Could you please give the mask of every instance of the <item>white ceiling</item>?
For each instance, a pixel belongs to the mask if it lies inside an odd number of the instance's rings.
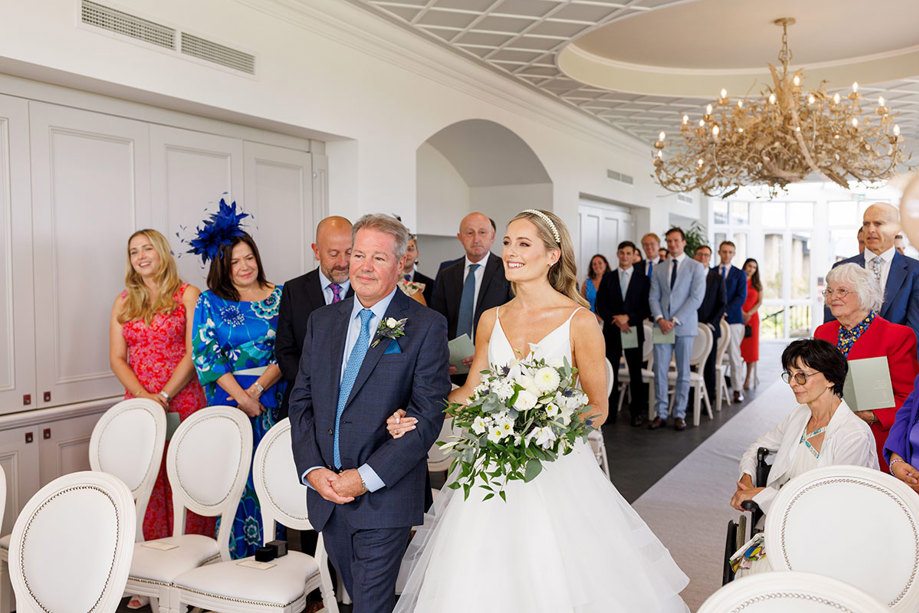
[[[739,67],[764,70],[767,62],[775,63],[782,32],[770,22],[777,17],[794,16],[800,21],[788,31],[794,61],[835,62],[846,69],[846,59],[877,54],[919,45],[919,3],[915,0],[774,0],[477,0],[349,0],[354,3],[582,111],[649,144],[655,140],[660,130],[676,130],[683,113],[697,113],[718,95],[716,89],[709,95],[660,95],[659,81],[667,77],[656,68],[646,71],[645,81],[656,82],[641,93],[632,83],[626,92],[611,86],[590,85],[567,76],[558,66],[558,54],[575,40],[608,25],[612,42],[589,44],[598,57],[622,64],[665,66],[684,73],[731,70]],[[871,73],[858,77],[861,93],[870,100],[884,94],[912,150],[919,139],[919,64],[910,75],[898,73],[893,81],[889,70],[879,71],[885,81],[873,84]],[[745,92],[759,92],[752,82]],[[745,23],[745,19],[765,24]]]

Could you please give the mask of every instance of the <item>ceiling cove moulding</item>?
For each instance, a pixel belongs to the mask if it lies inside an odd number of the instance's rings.
[[[746,69],[695,69],[673,68],[625,63],[596,55],[580,48],[575,40],[558,54],[558,68],[569,77],[589,85],[604,89],[638,94],[677,97],[713,98],[722,87],[737,96],[755,95],[772,80],[766,67]],[[864,75],[871,75],[871,82],[893,81],[915,76],[919,62],[919,45],[908,49],[865,57],[810,65],[806,66],[809,79],[813,82],[826,81],[829,90],[847,88],[853,81],[864,80]],[[773,61],[770,56],[763,61]]]

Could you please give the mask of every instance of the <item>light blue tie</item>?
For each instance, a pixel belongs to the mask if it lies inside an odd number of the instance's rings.
[[[475,287],[475,272],[480,265],[478,264],[471,264],[463,286],[457,325],[456,336],[459,337],[466,333],[471,339],[473,336],[473,330]]]
[[[368,309],[362,309],[359,313],[361,320],[361,329],[357,340],[349,356],[340,385],[336,415],[333,445],[333,462],[336,469],[341,469],[341,459],[339,445],[339,426],[344,407],[349,397],[361,365],[369,347],[370,337],[370,322],[374,313]]]
[[[629,279],[629,273],[622,271],[620,277],[620,287],[623,300],[624,300],[626,296]]]

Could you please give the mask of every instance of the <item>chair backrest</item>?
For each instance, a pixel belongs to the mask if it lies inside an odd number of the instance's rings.
[[[136,509],[130,489],[117,476],[97,471],[82,471],[64,475],[41,488],[27,503],[15,523],[11,537],[9,561],[10,577],[16,599],[16,608],[19,613],[74,611],[115,612],[125,589],[133,553]]]
[[[726,319],[722,318],[720,322],[720,336],[717,344],[715,364],[717,365],[721,363],[723,359],[730,342],[731,333],[731,329]]]
[[[797,612],[818,613],[884,613],[889,611],[882,603],[870,595],[837,579],[811,573],[786,571],[759,574],[739,579],[721,588],[708,598],[699,609],[697,613],[793,613]]]
[[[174,523],[173,535],[184,535],[186,508],[202,516],[222,516],[217,541],[222,559],[229,560],[229,539],[235,513],[245,485],[252,458],[253,436],[249,419],[238,407],[214,406],[196,411],[181,423],[171,439],[167,455],[167,473],[173,493]]]
[[[893,611],[912,612],[919,610],[919,496],[908,486],[892,476],[865,467],[836,465],[812,470],[786,483],[779,492],[766,516],[765,545],[773,569],[812,572],[842,580],[870,594]]]
[[[653,326],[648,322],[643,323],[644,335],[644,341],[642,347],[642,355],[643,361],[649,361],[649,368],[651,368],[650,360],[653,360]]]
[[[253,462],[253,483],[261,508],[265,543],[275,538],[275,522],[300,531],[313,529],[309,521],[306,500],[307,487],[301,483],[295,464],[292,449],[290,420],[285,418],[272,427],[262,438],[256,450]]]
[[[120,478],[130,488],[137,507],[137,529],[135,533],[138,541],[143,541],[142,524],[151,493],[161,466],[166,433],[166,417],[162,406],[153,400],[138,398],[132,398],[117,403],[102,415],[92,432],[89,448],[89,462],[92,470],[110,473]]]
[[[607,357],[605,360],[607,379],[607,397],[612,393],[614,382],[614,375],[613,366]]]
[[[445,417],[440,433],[435,442],[429,450],[427,460],[428,470],[432,472],[448,471],[453,459],[453,457],[443,452],[436,442],[449,442],[451,437],[459,435],[452,427],[452,418]]]
[[[698,323],[698,335],[694,338],[690,358],[690,365],[701,367],[705,362],[712,348],[713,342],[713,336],[711,330],[706,323]]]

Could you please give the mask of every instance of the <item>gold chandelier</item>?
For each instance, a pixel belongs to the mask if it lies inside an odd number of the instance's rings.
[[[782,45],[778,58],[781,63],[781,75],[772,64],[768,64],[774,83],[762,92],[762,99],[732,103],[723,88],[715,106],[708,104],[699,123],[691,123],[688,115],[683,116],[680,131],[682,138],[671,157],[665,156],[666,134],[661,132],[655,146],[655,176],[661,186],[672,192],[686,192],[698,189],[706,195],[728,197],[742,186],[767,185],[774,192],[790,183],[803,180],[812,173],[818,173],[845,188],[847,176],[863,182],[889,178],[906,159],[902,150],[903,140],[883,97],[879,97],[876,109],[863,115],[857,83],[853,83],[851,92],[843,100],[839,93],[829,95],[822,84],[815,90],[805,92],[802,87],[804,75],[800,69],[789,75],[788,64],[792,57],[787,41],[787,27],[795,23],[794,18],[782,18],[773,22],[783,28]]]

